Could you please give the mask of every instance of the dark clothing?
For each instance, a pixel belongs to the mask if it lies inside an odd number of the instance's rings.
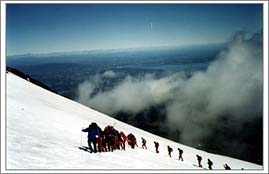
[[[130,133],[127,137],[127,141],[128,143],[131,147],[132,148],[134,149],[136,144],[137,147],[137,144],[136,139],[134,135]]]
[[[93,140],[97,138],[97,136],[100,136],[102,132],[101,128],[95,123],[92,123],[88,128],[81,130],[84,132],[88,132],[88,139]]]
[[[159,143],[154,141],[155,146],[156,150],[156,153],[159,153],[158,149],[159,145]]]
[[[144,150],[144,146],[146,150],[147,149],[146,144],[146,140],[144,138],[140,138],[142,139],[142,147]]]
[[[90,151],[94,151],[96,154],[97,150],[96,148],[97,138],[99,136],[101,136],[102,131],[100,127],[95,123],[94,122],[90,124],[88,128],[81,130],[84,132],[88,132],[88,144]],[[91,144],[93,144],[93,149],[91,145]]]
[[[224,166],[225,170],[231,170],[231,169],[226,163]]]
[[[196,155],[198,162],[199,167],[202,167],[201,163],[202,157],[198,155]]]
[[[209,170],[212,170],[212,167],[213,163],[209,158],[208,161],[208,166]]]
[[[90,139],[88,139],[88,146],[89,146],[89,148],[91,152],[96,151],[96,140],[90,140]],[[92,148],[91,143],[93,143],[94,149]],[[95,149],[95,150],[94,150]]]
[[[169,146],[167,146],[168,150],[168,154],[171,158],[171,152],[174,150]]]
[[[183,156],[182,158],[183,150],[179,148],[178,147],[179,153],[179,161],[181,159],[183,162]]]
[[[88,139],[92,140],[96,139],[96,136],[100,135],[100,133],[97,129],[93,129],[88,128],[81,130],[84,132],[88,132]]]

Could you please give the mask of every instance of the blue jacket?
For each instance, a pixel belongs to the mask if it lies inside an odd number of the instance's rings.
[[[97,139],[96,138],[96,136],[100,136],[101,132],[100,133],[99,129],[93,129],[88,128],[81,130],[84,132],[88,132],[88,139],[93,140]]]

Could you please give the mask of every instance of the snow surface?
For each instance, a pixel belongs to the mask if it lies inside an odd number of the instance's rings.
[[[110,169],[173,169],[179,171],[183,169],[204,170],[193,165],[197,165],[196,154],[203,156],[202,165],[207,169],[207,158],[213,161],[213,169],[224,169],[222,165],[227,163],[232,169],[262,169],[262,166],[228,157],[209,153],[174,142],[139,129],[117,120],[73,101],[48,91],[14,75],[10,71],[7,75],[7,169]],[[131,149],[127,144],[126,151],[117,150],[113,152],[96,153],[91,154],[78,149],[78,146],[87,144],[87,134],[81,132],[82,127],[86,127],[92,122],[96,122],[102,129],[106,126],[115,124],[115,128],[120,131],[124,131],[126,135],[132,133],[137,137],[139,148]],[[141,148],[141,137],[146,138],[148,149],[146,150]],[[183,149],[183,162],[178,160],[178,147]],[[159,154],[155,153],[154,140],[160,143]],[[172,153],[172,158],[169,157],[167,151],[167,145],[169,145],[174,149]]]

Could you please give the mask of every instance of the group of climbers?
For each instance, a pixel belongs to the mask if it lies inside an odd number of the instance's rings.
[[[104,132],[95,122],[92,122],[89,126],[89,127],[81,130],[84,132],[88,132],[88,144],[90,152],[104,152],[116,150],[116,149],[125,150],[125,144],[127,140],[128,145],[133,149],[134,149],[136,145],[138,147],[136,139],[136,137],[131,133],[126,136],[123,131],[119,131],[114,128],[114,127],[109,125],[104,128]],[[179,156],[178,160],[184,161],[183,160],[183,156],[182,158],[183,150],[179,148],[178,147]],[[142,147],[143,149],[147,149],[146,142],[146,140],[142,137],[141,136],[142,143]],[[198,166],[202,168],[201,161],[202,161],[202,157],[198,155],[196,155],[198,162]],[[159,153],[159,143],[155,141],[154,140],[155,149],[156,153]],[[172,157],[171,154],[173,152],[173,148],[168,145],[167,147],[168,153],[169,156]],[[208,161],[208,170],[212,170],[213,163],[209,158]],[[231,170],[231,169],[227,164],[223,165],[223,166],[225,170]]]
[[[90,152],[92,152],[96,153],[97,151],[99,152],[103,152],[112,151],[116,149],[126,150],[125,149],[125,143],[127,138],[125,134],[122,131],[120,132],[112,127],[114,126],[109,126],[105,127],[104,131],[94,122],[90,124],[88,128],[84,129],[81,130],[84,132],[88,132],[88,145]]]

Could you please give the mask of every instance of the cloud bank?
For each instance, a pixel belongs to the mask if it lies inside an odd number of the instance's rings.
[[[127,76],[119,83],[111,89],[106,91],[96,91],[104,78],[114,78],[117,76],[112,70],[95,76],[89,80],[79,85],[78,90],[78,101],[89,106],[108,114],[115,114],[118,112],[125,112],[134,115],[152,106],[165,103],[165,107],[167,118],[167,123],[170,130],[177,130],[180,132],[179,139],[182,143],[196,144],[209,137],[214,135],[214,131],[221,128],[232,129],[228,131],[236,134],[241,131],[245,124],[250,122],[258,117],[262,117],[263,97],[263,60],[262,37],[260,32],[247,39],[244,33],[236,33],[232,38],[226,49],[222,50],[215,59],[208,67],[206,71],[196,72],[190,77],[187,78],[183,72],[176,73],[165,77],[158,78],[153,74],[148,74],[137,77]],[[229,142],[238,145],[239,142]]]
[[[107,77],[108,71],[107,71],[100,75],[95,75],[90,81],[86,81],[79,85],[78,90],[78,100],[79,102],[92,107],[96,109],[112,115],[120,111],[129,113],[134,115],[154,105],[158,105],[173,99],[177,89],[184,83],[185,78],[184,73],[179,73],[158,79],[154,74],[146,74],[146,75],[137,77],[127,76],[116,86],[112,89],[108,91],[104,91],[100,92],[95,95],[92,95],[95,88],[99,88],[100,84],[101,84],[105,77]],[[113,73],[113,78],[115,77],[115,73]]]
[[[210,64],[206,72],[199,72],[195,74],[189,79],[185,81],[181,89],[179,89],[175,95],[174,100],[167,108],[167,114],[169,122],[171,128],[175,128],[181,130],[181,139],[185,142],[190,142],[202,139],[212,133],[212,128],[215,125],[220,125],[223,123],[217,123],[223,118],[228,119],[228,124],[234,124],[233,128],[238,129],[246,122],[248,122],[254,119],[258,116],[262,116],[263,98],[263,62],[261,37],[260,35],[256,35],[246,41],[243,33],[237,33],[234,37],[228,48],[220,53],[215,61]]]

